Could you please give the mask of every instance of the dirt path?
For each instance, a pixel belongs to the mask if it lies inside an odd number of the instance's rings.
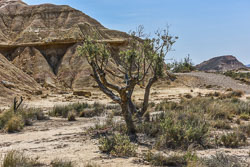
[[[73,161],[77,166],[82,167],[89,162],[93,162],[102,166],[115,167],[117,166],[122,167],[133,166],[131,167],[142,166],[137,164],[133,163],[134,158],[114,158],[110,159],[105,155],[100,153],[98,146],[98,141],[94,139],[90,139],[86,134],[86,128],[93,126],[97,122],[99,122],[101,118],[94,118],[88,119],[84,118],[80,118],[75,122],[69,122],[64,119],[53,118],[53,119],[47,121],[43,121],[37,122],[32,126],[25,128],[23,132],[14,134],[0,134],[0,156],[0,164],[3,159],[4,155],[11,150],[18,150],[24,152],[24,154],[30,156],[34,158],[38,157],[39,162],[41,162],[49,166],[50,162],[57,158],[60,159]]]
[[[229,77],[219,74],[210,73],[200,72],[191,72],[193,73],[189,73],[177,74],[178,75],[185,75],[189,76],[198,77],[201,82],[201,83],[198,84],[214,85],[219,86],[223,88],[231,88],[235,90],[239,90],[243,91],[248,94],[250,94],[250,85],[246,85]]]

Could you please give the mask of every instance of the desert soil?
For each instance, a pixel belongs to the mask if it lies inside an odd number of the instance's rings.
[[[71,160],[80,167],[89,162],[93,162],[103,166],[113,167],[142,166],[146,166],[148,165],[136,163],[139,158],[112,158],[100,152],[98,148],[98,141],[95,139],[91,139],[87,133],[87,129],[101,122],[105,119],[105,114],[101,117],[87,118],[78,118],[76,122],[69,122],[65,119],[61,118],[50,118],[50,120],[35,122],[33,126],[25,127],[21,133],[9,134],[0,133],[0,163],[1,163],[5,154],[11,150],[18,150],[29,156],[36,158],[37,157],[40,162],[49,165],[52,160],[57,159]],[[216,91],[225,91],[225,88],[239,89],[246,92],[246,96],[250,96],[250,91],[249,86],[244,85],[221,75],[204,73],[192,73],[188,74],[182,74],[183,78],[173,85],[167,86],[163,84],[160,84],[153,88],[151,94],[151,101],[158,102],[162,101],[163,99],[178,100],[180,96],[189,93],[194,96],[198,95],[200,93],[205,94]],[[34,98],[29,101],[26,100],[24,106],[41,108],[46,112],[47,112],[56,105],[64,105],[77,102],[85,102],[90,103],[99,102],[105,104],[113,104],[107,97],[97,90],[91,90],[93,96],[91,98],[77,97],[72,96],[72,94],[54,94],[48,93],[48,98]],[[225,153],[238,156],[250,163],[249,153],[250,146],[242,148],[234,149],[227,149],[221,148],[219,151],[227,152]],[[219,149],[213,150],[202,150],[197,152],[197,154],[203,157],[212,155]],[[138,102],[142,101],[143,89],[137,88],[134,97],[134,99]],[[215,89],[206,89],[203,87],[205,82],[208,85],[215,85]],[[139,147],[140,153],[147,150],[147,148]],[[190,74],[193,78],[193,82],[190,82]],[[188,76],[189,79],[186,81],[184,76]]]

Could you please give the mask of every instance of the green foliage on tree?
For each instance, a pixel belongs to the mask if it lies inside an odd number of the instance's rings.
[[[184,58],[184,60],[179,61],[179,62],[175,60],[173,63],[168,64],[169,68],[172,69],[173,72],[176,73],[183,73],[190,72],[195,70],[194,64],[192,63],[192,59],[191,61],[189,54],[188,56]]]
[[[164,61],[167,54],[172,48],[178,37],[172,36],[169,33],[168,28],[164,30],[156,32],[154,38],[145,37],[143,30],[143,26],[140,26],[137,31],[133,31],[130,35],[126,49],[120,50],[119,55],[113,55],[112,50],[112,46],[107,42],[93,39],[89,37],[85,39],[84,44],[77,49],[80,56],[85,56],[92,69],[92,76],[102,91],[115,102],[121,105],[123,115],[127,125],[128,131],[131,134],[135,134],[135,127],[132,119],[132,115],[135,114],[142,116],[147,111],[150,91],[153,84],[164,75]],[[142,107],[138,112],[132,100],[132,95],[136,85],[147,82],[145,89],[144,99]],[[117,84],[112,82],[108,76],[123,81],[123,84]]]

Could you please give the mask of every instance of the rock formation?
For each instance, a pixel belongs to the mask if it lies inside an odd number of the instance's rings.
[[[80,89],[84,87],[91,86],[93,83],[89,75],[91,71],[84,57],[78,57],[76,50],[86,36],[95,35],[98,39],[111,43],[114,56],[118,52],[120,48],[126,46],[128,35],[122,32],[107,29],[98,22],[80,11],[64,5],[60,6],[51,4],[34,5],[30,6],[20,0],[0,0],[0,61],[4,64],[0,66],[3,72],[0,72],[0,79],[8,82],[12,82],[16,84],[25,81],[23,84],[24,87],[29,86],[31,90],[39,88],[38,82],[42,87],[57,88],[61,88]],[[10,79],[13,75],[21,79],[18,81]],[[11,69],[15,69],[10,73],[5,74],[4,71],[11,71]],[[5,86],[0,83],[0,87]]]
[[[197,69],[201,71],[226,71],[238,69],[243,68],[247,68],[242,63],[237,60],[237,58],[231,55],[229,55],[225,56],[215,57],[196,66]]]

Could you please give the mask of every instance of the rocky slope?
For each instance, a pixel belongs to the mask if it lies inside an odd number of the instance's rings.
[[[0,55],[0,105],[10,101],[12,100],[13,96],[20,95],[20,96],[31,95],[35,95],[40,93],[41,87],[34,79],[16,67],[10,62],[1,54]]]
[[[12,64],[17,67],[14,75],[19,76],[25,76],[28,80],[32,81],[31,87],[35,89],[39,87],[37,83],[44,87],[51,88],[61,88],[80,89],[84,87],[92,86],[93,83],[89,75],[91,71],[86,61],[83,57],[79,57],[76,52],[77,47],[86,36],[96,35],[99,40],[103,40],[109,42],[113,48],[113,55],[117,54],[120,48],[126,46],[128,35],[122,32],[107,29],[94,19],[79,11],[68,6],[61,6],[50,4],[46,4],[30,6],[20,0],[0,0],[0,47],[1,61],[5,61],[5,64],[9,63],[9,66],[4,65],[1,71],[8,71],[13,68]],[[4,78],[2,73],[0,73],[0,81],[5,79],[7,81],[12,82],[11,77],[12,74]],[[0,83],[0,87],[4,86]]]
[[[236,57],[229,55],[225,56],[222,56],[213,58],[200,64],[196,66],[197,69],[201,71],[226,71],[238,69],[243,68],[247,68],[242,63],[238,61]]]

